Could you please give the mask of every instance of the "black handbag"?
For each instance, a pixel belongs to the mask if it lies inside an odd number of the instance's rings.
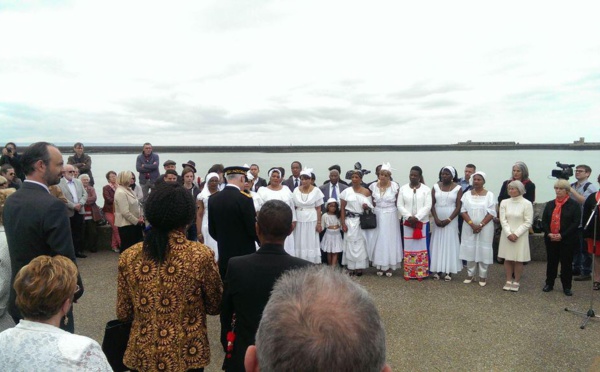
[[[377,227],[377,223],[376,216],[372,211],[373,210],[369,209],[362,212],[364,213],[360,215],[360,223],[361,229],[373,229]]]
[[[123,364],[123,359],[129,338],[132,324],[132,321],[123,322],[117,319],[118,320],[112,320],[106,323],[104,338],[102,344],[102,349],[105,354],[110,365],[115,372],[126,371],[130,369]]]

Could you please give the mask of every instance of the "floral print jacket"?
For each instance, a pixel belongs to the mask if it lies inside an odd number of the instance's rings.
[[[122,321],[133,320],[131,332],[123,363],[130,368],[142,371],[181,371],[208,366],[210,359],[210,350],[207,335],[206,314],[213,315],[219,314],[222,294],[222,284],[212,250],[201,243],[188,241],[183,233],[174,231],[169,234],[169,249],[165,261],[161,264],[142,253],[143,243],[139,243],[125,251],[119,259],[118,272],[117,317]]]

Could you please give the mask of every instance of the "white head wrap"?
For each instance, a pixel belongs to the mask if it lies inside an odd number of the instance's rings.
[[[247,180],[250,181],[254,180],[254,177],[250,171],[247,171],[246,176]]]
[[[281,170],[277,168],[275,168],[271,169],[268,173],[268,177],[270,178],[271,177],[273,172],[277,172],[281,177]]]
[[[453,168],[455,167],[450,166],[446,166],[442,169],[444,170],[448,170],[451,174],[453,179],[455,178],[457,173],[455,169]]]
[[[391,172],[392,168],[389,162],[383,162],[381,166],[380,171],[385,170]]]
[[[206,184],[207,183],[209,182],[211,178],[216,177],[218,181],[219,180],[219,176],[216,172],[212,172],[208,174],[207,173],[205,180]]]
[[[311,168],[305,168],[300,172],[300,176],[305,175],[309,177],[309,178],[313,176],[312,175],[313,169]]]
[[[484,172],[480,171],[476,171],[476,172],[472,174],[469,180],[469,184],[472,185],[473,185],[473,179],[475,175],[479,175],[480,176],[484,179],[484,184],[486,179],[486,174]]]

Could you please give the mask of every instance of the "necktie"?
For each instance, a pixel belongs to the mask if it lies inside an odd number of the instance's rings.
[[[299,179],[295,178],[294,188],[298,187],[298,180]]]
[[[331,198],[333,198],[337,200],[337,196],[336,185],[333,185],[332,187]]]

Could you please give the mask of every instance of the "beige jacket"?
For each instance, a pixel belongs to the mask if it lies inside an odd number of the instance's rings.
[[[130,189],[122,186],[118,186],[115,192],[114,200],[115,216],[115,226],[120,227],[137,224],[141,215],[140,206],[137,198]]]

